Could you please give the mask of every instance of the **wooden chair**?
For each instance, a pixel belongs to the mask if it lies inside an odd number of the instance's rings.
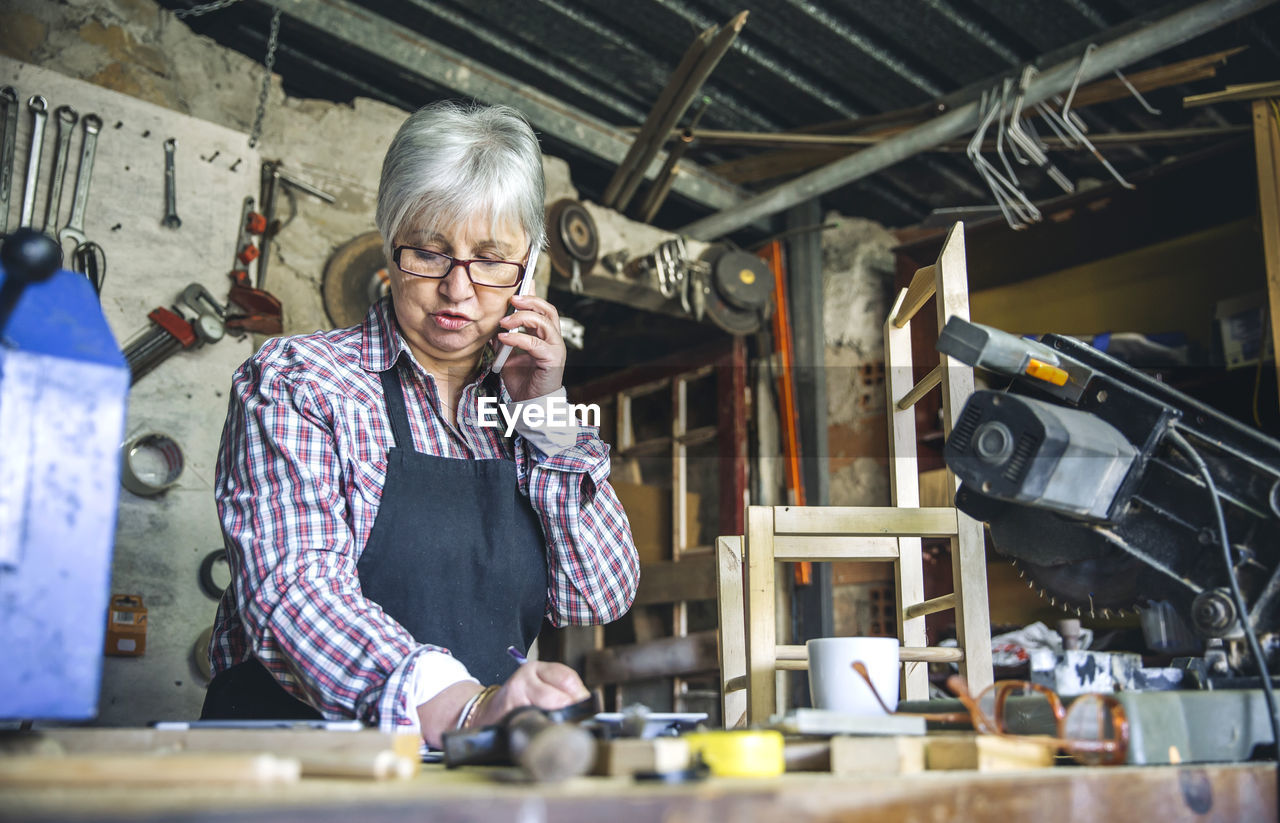
[[[950,435],[953,420],[973,388],[972,369],[946,357],[918,383],[913,384],[909,321],[935,295],[939,329],[951,315],[968,317],[963,225],[958,222],[950,231],[936,263],[918,270],[907,288],[901,291],[885,324],[886,389],[889,412],[891,507],[747,507],[744,538],[722,537],[716,543],[721,626],[720,650],[726,727],[742,716],[740,690],[745,689],[745,722],[763,723],[777,710],[776,671],[808,668],[805,646],[778,645],[776,619],[776,566],[777,562],[884,561],[894,562],[897,594],[898,636],[902,640],[903,688],[907,700],[928,698],[927,662],[957,662],[974,693],[992,682],[992,672],[983,526],[952,507],[920,507],[914,405],[935,387],[941,387],[944,434]],[[921,541],[925,536],[950,539],[955,593],[924,601]],[[958,648],[925,647],[925,615],[955,608]],[[955,492],[956,479],[949,475],[951,492]],[[734,607],[740,598],[746,609]]]

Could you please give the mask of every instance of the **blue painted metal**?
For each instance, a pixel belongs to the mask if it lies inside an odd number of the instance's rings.
[[[97,713],[119,485],[120,452],[130,374],[89,282],[79,274],[62,270],[44,282],[27,286],[0,341],[0,648],[5,652],[0,671],[0,719],[88,719]]]

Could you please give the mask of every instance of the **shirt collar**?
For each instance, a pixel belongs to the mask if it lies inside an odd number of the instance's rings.
[[[360,358],[360,366],[367,371],[379,373],[395,366],[401,356],[413,357],[397,327],[390,295],[375,302],[370,308],[361,325],[362,339]],[[481,367],[474,383],[485,383],[491,376],[491,367],[497,355],[492,341],[482,352]]]
[[[360,366],[367,371],[379,373],[393,367],[401,355],[408,352],[407,345],[399,333],[396,325],[390,297],[386,296],[375,302],[370,308],[361,325],[362,339],[360,358]]]

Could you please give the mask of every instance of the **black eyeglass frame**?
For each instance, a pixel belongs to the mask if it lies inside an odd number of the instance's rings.
[[[497,260],[480,258],[466,259],[459,259],[443,253],[405,245],[394,247],[393,254],[393,261],[398,269],[409,276],[431,279],[443,279],[449,276],[455,267],[462,265],[469,281],[476,286],[501,289],[516,288],[523,279],[527,268],[527,264],[509,260]],[[471,276],[470,265],[475,262],[496,263],[502,263],[516,266],[519,270],[514,283],[507,285],[501,285],[478,282]],[[436,276],[417,273],[404,269],[400,262],[401,254],[406,250],[434,255],[447,259],[449,264],[444,273]]]

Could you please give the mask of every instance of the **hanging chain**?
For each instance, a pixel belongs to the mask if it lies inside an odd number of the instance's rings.
[[[265,71],[260,92],[254,121],[248,143],[250,149],[255,147],[261,134],[262,124],[264,118],[272,71],[274,65],[278,41],[281,13],[280,9],[276,8],[272,16],[266,54],[264,61]]]
[[[185,9],[176,10],[174,14],[176,18],[180,19],[199,16],[228,7],[240,1],[241,0],[215,0],[215,1]]]

